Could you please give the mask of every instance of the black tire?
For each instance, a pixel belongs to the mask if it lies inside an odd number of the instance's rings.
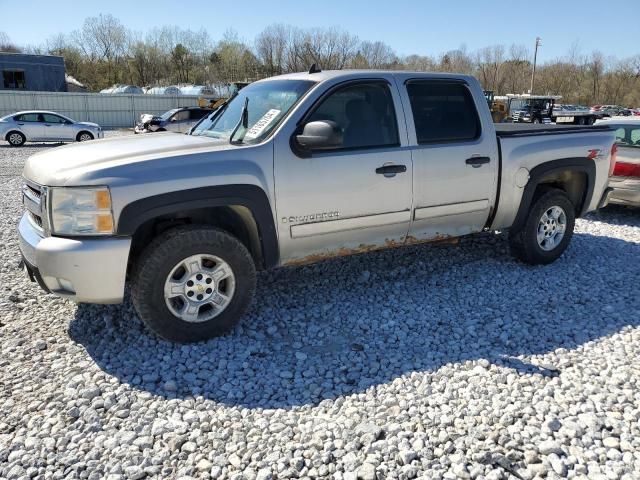
[[[256,283],[256,275],[254,262],[247,248],[238,240],[226,232],[213,227],[203,226],[184,226],[167,231],[151,242],[135,263],[132,278],[132,301],[140,317],[147,327],[161,337],[171,341],[183,343],[202,341],[224,334],[239,322],[252,300]],[[185,321],[171,312],[165,300],[164,287],[169,275],[177,264],[193,255],[212,255],[220,258],[229,265],[235,278],[235,290],[227,306],[215,317],[198,323]]]
[[[510,231],[509,238],[511,254],[527,264],[536,265],[552,263],[564,253],[572,237],[575,223],[575,207],[564,191],[553,188],[541,189],[539,193],[534,199],[522,228],[516,231]],[[566,218],[564,235],[557,245],[550,250],[543,249],[537,239],[539,225],[544,213],[554,206],[558,206],[564,211]]]
[[[76,141],[80,142],[85,141],[93,140],[95,138],[92,133],[86,131],[82,131],[77,134]],[[90,137],[88,138],[82,138],[84,137]]]
[[[5,138],[9,145],[13,147],[18,147],[23,146],[26,141],[26,139],[25,135],[18,131],[11,131],[9,132],[8,132]],[[17,138],[21,139],[20,140],[20,141],[16,143],[13,139]]]

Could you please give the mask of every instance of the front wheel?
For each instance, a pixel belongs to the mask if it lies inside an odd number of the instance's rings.
[[[193,342],[206,340],[223,334],[228,331],[239,321],[252,299],[256,282],[255,268],[252,257],[244,245],[233,236],[217,228],[202,226],[189,226],[173,229],[161,235],[148,246],[136,263],[132,286],[132,300],[141,319],[155,333],[168,340],[178,342]]]
[[[512,255],[526,263],[534,265],[551,263],[561,256],[566,249],[571,239],[575,223],[575,207],[564,191],[557,189],[546,189],[535,199],[530,209],[523,226],[518,230],[510,232],[509,238]]]
[[[81,142],[93,140],[95,138],[94,137],[91,133],[87,132],[80,132],[77,137],[77,141]]]

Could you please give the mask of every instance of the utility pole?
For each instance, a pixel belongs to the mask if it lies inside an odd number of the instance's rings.
[[[541,39],[540,37],[536,37],[533,66],[532,74],[531,78],[530,95],[534,95],[534,86],[536,69],[537,55],[538,48],[541,44]]]

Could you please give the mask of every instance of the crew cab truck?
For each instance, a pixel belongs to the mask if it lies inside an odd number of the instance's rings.
[[[307,73],[288,74],[252,83],[186,134],[169,133],[114,138],[48,150],[30,157],[25,166],[23,196],[26,211],[19,224],[20,245],[26,270],[46,291],[83,303],[122,303],[127,281],[131,284],[132,302],[145,325],[164,338],[180,342],[200,341],[224,333],[240,319],[255,293],[256,270],[314,262],[326,258],[465,235],[486,230],[509,230],[512,253],[528,264],[548,264],[563,254],[572,236],[575,218],[606,203],[614,133],[607,127],[584,127],[508,125],[495,128],[478,80],[464,75],[379,71],[311,71]]]

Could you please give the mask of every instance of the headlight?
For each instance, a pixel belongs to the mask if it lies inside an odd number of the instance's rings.
[[[53,234],[66,235],[108,235],[114,233],[114,224],[112,212],[110,190],[106,187],[84,188],[63,188],[53,187],[49,189],[50,201],[51,229]]]

